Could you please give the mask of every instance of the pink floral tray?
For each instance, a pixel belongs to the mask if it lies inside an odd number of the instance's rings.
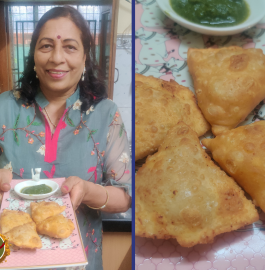
[[[265,215],[262,211],[259,221],[242,229],[232,232],[223,234],[216,237],[213,244],[201,245],[197,245],[191,248],[182,248],[174,239],[168,240],[156,240],[138,237],[136,237],[135,246],[136,255],[135,262],[135,269],[140,270],[244,270],[261,270],[265,269]]]
[[[13,269],[50,268],[48,269],[75,266],[82,266],[87,264],[87,260],[81,238],[77,221],[72,206],[70,199],[69,194],[62,196],[60,190],[51,196],[43,201],[52,201],[56,202],[60,205],[66,205],[66,209],[62,214],[73,221],[75,228],[72,234],[67,239],[55,239],[44,235],[40,235],[42,243],[42,248],[34,250],[24,249],[15,250],[11,248],[11,252],[9,256],[7,256],[6,261],[0,264],[0,269]],[[20,198],[14,191],[14,186],[18,183],[26,180],[11,180],[11,189],[9,192],[5,192],[3,198],[0,213],[3,209],[18,210],[30,213],[30,203],[35,200],[28,200]],[[56,182],[61,186],[61,185],[65,178],[51,179]],[[36,200],[38,202],[44,200]]]
[[[160,10],[155,0],[137,0],[135,4],[135,39],[135,72],[148,76],[152,76],[166,80],[175,80],[180,84],[189,87],[190,90],[194,92],[193,83],[188,70],[187,61],[187,51],[189,47],[198,48],[231,46],[236,45],[245,48],[261,48],[265,54],[265,18],[256,26],[240,34],[232,36],[213,37],[199,34],[186,29],[167,18]],[[144,238],[136,237],[135,246],[136,252],[135,265],[135,269],[140,270],[234,270],[261,270],[265,269],[265,214],[261,212],[259,221],[243,229],[217,236],[213,244],[203,245],[198,245],[192,248],[183,248],[174,240],[155,240]],[[248,124],[255,121],[265,119],[265,103],[263,100],[250,114],[243,124]],[[208,133],[203,137],[211,137],[212,133]]]

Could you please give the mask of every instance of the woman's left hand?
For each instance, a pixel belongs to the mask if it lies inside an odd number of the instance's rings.
[[[74,211],[75,211],[82,202],[86,194],[86,181],[85,181],[80,178],[75,176],[70,176],[72,177],[68,177],[65,182],[63,182],[61,189],[62,192],[65,193],[70,193],[70,196]]]

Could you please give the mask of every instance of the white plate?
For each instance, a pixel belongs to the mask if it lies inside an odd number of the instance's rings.
[[[27,199],[37,200],[47,198],[54,194],[59,188],[59,185],[55,182],[51,180],[42,179],[44,180],[42,180],[37,181],[29,180],[22,182],[21,182],[14,187],[14,191],[21,197]],[[45,184],[51,187],[52,189],[53,190],[49,193],[43,194],[38,194],[34,195],[30,194],[24,194],[20,192],[23,188],[30,186],[42,185],[40,184]]]
[[[170,17],[174,21],[187,28],[196,32],[204,34],[217,36],[230,35],[236,34],[242,32],[258,23],[265,15],[265,0],[244,0],[249,4],[250,13],[249,17],[243,22],[235,26],[227,27],[209,27],[194,23],[190,22],[179,15],[173,10],[170,4],[170,0],[156,0],[159,6],[166,16]]]

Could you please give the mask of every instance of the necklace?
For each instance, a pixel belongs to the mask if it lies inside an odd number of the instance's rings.
[[[44,106],[44,110],[48,118],[48,119],[50,122],[54,127],[55,128],[56,128],[58,124],[56,125],[52,122],[50,117],[45,107]],[[73,95],[77,89],[77,87],[72,94]]]
[[[51,120],[47,111],[45,107],[44,108],[44,109],[48,118],[50,122],[54,127],[55,128],[58,126],[54,124]]]

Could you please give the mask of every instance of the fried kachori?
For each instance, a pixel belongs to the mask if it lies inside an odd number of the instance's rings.
[[[252,223],[259,219],[258,213],[252,202],[245,197],[242,189],[214,163],[201,147],[197,134],[193,129],[181,121],[173,128],[169,130],[157,153],[148,157],[145,164],[138,171],[136,175],[135,206],[135,232],[136,236],[163,239],[175,238],[182,247],[191,247],[197,244],[204,244],[213,242],[215,236],[222,233],[231,231]]]
[[[214,159],[220,166],[220,167],[236,180],[239,185],[251,196],[255,205],[260,207],[265,213],[265,154],[264,156],[265,148],[265,121],[258,121],[248,125],[239,127],[232,130],[226,131],[213,139],[205,139],[201,141],[212,153]]]
[[[10,210],[8,209],[4,209],[1,215],[0,220],[0,230],[2,234],[4,234],[9,231],[13,229],[15,227],[29,223],[33,221],[28,213],[21,211]]]
[[[172,80],[170,82],[155,78],[151,76],[147,77],[136,73],[135,78],[135,156],[135,160],[140,159],[157,151],[158,147],[162,142],[168,130],[180,121],[187,123],[197,134],[199,136],[203,135],[210,127],[199,108],[198,108],[196,99],[193,93],[186,87],[180,85],[176,82]]]
[[[214,135],[218,135],[224,131],[229,130],[234,128],[245,119],[248,115],[265,97],[265,56],[261,49],[244,49],[240,47],[233,46],[233,47],[198,49],[190,48],[188,51],[188,59],[187,59],[189,70],[192,76],[199,106],[202,111],[205,118],[212,126],[212,131]]]
[[[66,218],[61,214],[53,216],[52,216],[48,218],[37,224],[37,229],[38,233],[50,236],[50,237],[59,238],[65,238],[69,237],[72,233],[74,229],[74,225],[73,222],[69,219]]]
[[[58,203],[54,202],[50,202],[42,201],[38,203],[36,202],[32,202],[30,205],[31,210],[32,218],[36,223],[40,223],[41,222],[47,218],[61,213],[65,210],[66,206],[65,205],[61,206]]]
[[[42,243],[40,238],[36,231],[36,225],[33,221],[31,222],[23,225],[17,226],[5,233],[5,235],[8,239],[9,242],[17,246],[17,247],[24,248],[34,249],[39,248],[39,249],[42,247]]]

